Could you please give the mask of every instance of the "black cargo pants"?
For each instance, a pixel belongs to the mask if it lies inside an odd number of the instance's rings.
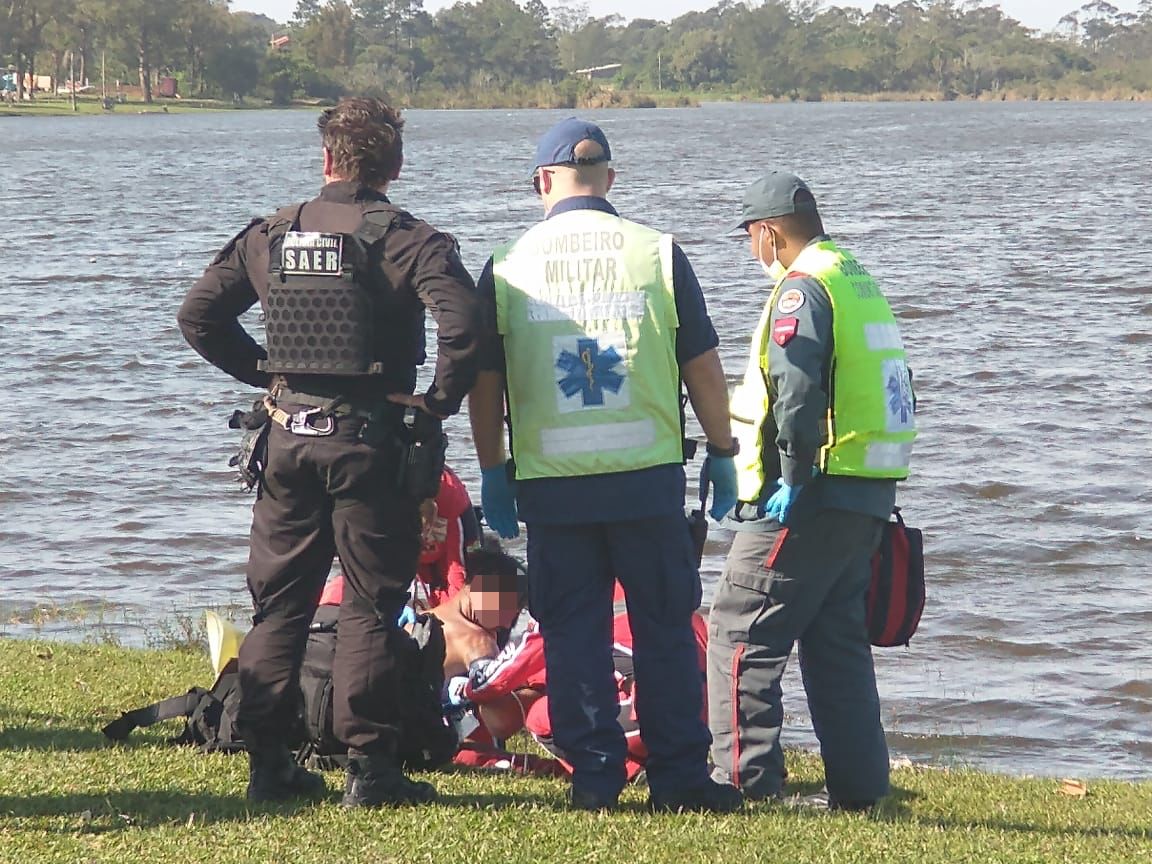
[[[375,448],[357,440],[363,420],[338,417],[334,434],[326,437],[300,437],[274,424],[270,432],[267,464],[254,507],[247,578],[254,605],[253,627],[241,646],[239,726],[249,746],[280,743],[294,720],[299,698],[299,677],[308,631],[334,557],[338,553],[346,578],[333,671],[335,735],[350,747],[367,752],[394,751],[398,735],[399,673],[394,646],[405,635],[395,625],[417,566],[420,528],[417,502],[395,491],[395,450],[389,446]]]

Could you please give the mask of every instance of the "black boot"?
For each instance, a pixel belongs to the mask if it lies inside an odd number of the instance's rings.
[[[569,795],[569,805],[571,809],[576,810],[596,812],[609,812],[618,809],[618,797],[607,797],[585,789],[573,787]]]
[[[743,807],[743,794],[734,786],[709,779],[700,785],[659,795],[652,795],[649,803],[652,810],[659,812],[699,812],[730,813],[738,811]]]
[[[326,795],[327,787],[322,776],[307,771],[296,763],[287,747],[281,746],[249,748],[250,773],[246,799],[254,803],[276,802],[300,798],[319,799]]]
[[[432,802],[438,796],[435,787],[428,783],[413,781],[404,775],[395,757],[387,753],[364,753],[354,750],[349,750],[345,794],[342,801],[343,806],[350,808],[418,805]]]

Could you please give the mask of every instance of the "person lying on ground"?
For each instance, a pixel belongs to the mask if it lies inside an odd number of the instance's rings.
[[[446,682],[456,681],[461,686],[472,667],[488,664],[500,654],[498,633],[511,627],[521,612],[524,600],[518,561],[497,549],[472,550],[466,555],[467,575],[463,588],[450,599],[426,612],[441,623],[445,641],[444,677]],[[493,696],[471,711],[475,719],[463,725],[468,732],[453,763],[467,767],[497,767],[550,776],[560,773],[551,760],[508,753],[497,742],[523,729],[525,710],[540,695],[525,687],[525,692],[510,692],[499,697]],[[329,584],[329,593],[337,597],[342,589],[342,577],[338,576]]]
[[[446,685],[445,701],[460,704],[458,689],[467,682],[470,669],[486,667],[500,655],[498,634],[511,628],[522,613],[525,600],[518,562],[499,550],[473,550],[466,556],[469,578],[464,588],[451,599],[427,612],[441,621],[446,643],[444,670]],[[563,776],[563,768],[554,760],[527,754],[513,754],[504,748],[502,742],[523,728],[527,711],[544,694],[539,690],[526,686],[489,699],[472,707],[462,727],[467,733],[452,764],[463,767],[500,769],[541,776]]]
[[[493,659],[475,661],[470,665],[467,677],[448,680],[449,694],[457,704],[475,704],[483,716],[487,706],[495,704],[501,707],[486,724],[497,737],[508,737],[525,728],[541,746],[557,757],[570,776],[571,767],[563,751],[554,744],[547,694],[544,642],[536,622],[532,621],[520,637],[512,641]],[[627,743],[626,776],[630,782],[643,770],[648,756],[635,710],[635,679],[632,648],[633,640],[622,590],[618,582],[614,590],[613,653],[619,710],[617,719],[624,732]],[[692,620],[697,650],[697,666],[701,674],[695,685],[704,690],[704,673],[707,650],[707,626],[703,617],[697,612]],[[515,713],[507,711],[509,697],[515,700],[523,715],[523,722],[517,725]]]

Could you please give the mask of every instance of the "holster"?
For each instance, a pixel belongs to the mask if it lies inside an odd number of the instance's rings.
[[[251,491],[258,485],[267,461],[268,439],[271,423],[270,417],[265,403],[261,400],[256,402],[250,412],[235,411],[229,421],[229,428],[245,430],[238,452],[229,460],[229,466],[237,469],[241,484],[247,491]]]
[[[405,413],[399,436],[399,463],[397,473],[397,485],[400,492],[419,501],[435,498],[439,493],[448,442],[440,420],[421,410],[409,408]]]

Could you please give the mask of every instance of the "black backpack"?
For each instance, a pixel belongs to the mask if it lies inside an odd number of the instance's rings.
[[[412,635],[396,630],[393,648],[401,675],[401,737],[398,754],[406,768],[430,769],[450,761],[460,745],[454,728],[445,721],[441,705],[445,644],[441,622],[431,616],[418,616]],[[185,727],[181,734],[169,739],[169,743],[198,746],[203,752],[240,752],[246,748],[234,726],[239,696],[239,677],[234,659],[227,665],[211,689],[192,688],[188,693],[125,713],[102,730],[110,740],[124,741],[135,728],[151,726],[164,720],[186,718]],[[333,733],[332,667],[335,654],[338,608],[321,606],[312,624],[301,671],[300,712],[289,742],[301,763],[326,770],[344,765],[347,748]]]
[[[417,616],[411,635],[395,630],[392,649],[400,674],[400,688],[404,696],[401,705],[401,734],[398,755],[405,767],[414,770],[430,769],[449,762],[460,746],[454,727],[445,721],[441,699],[446,645],[441,622],[432,615]],[[332,670],[336,649],[338,626],[338,607],[326,606],[320,608],[312,624],[301,672],[303,742],[297,754],[299,763],[325,770],[344,765],[347,747],[334,736]]]
[[[164,720],[186,718],[185,726],[180,734],[167,740],[171,744],[199,746],[204,752],[239,752],[245,749],[234,725],[239,698],[239,677],[236,660],[230,660],[210,689],[195,687],[183,695],[166,699],[148,706],[123,713],[119,718],[103,728],[101,732],[114,741],[125,741],[134,729],[149,727]]]

